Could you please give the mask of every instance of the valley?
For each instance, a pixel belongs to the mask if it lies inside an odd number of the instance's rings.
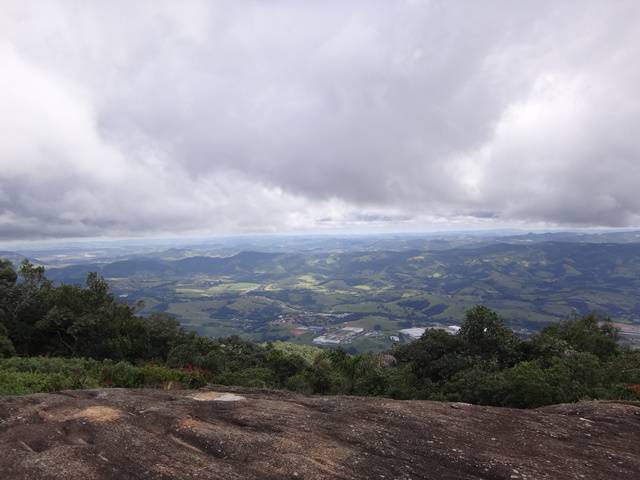
[[[519,335],[526,337],[548,323],[597,311],[614,319],[624,331],[623,340],[634,345],[640,340],[640,333],[635,327],[640,317],[640,246],[635,235],[623,233],[608,236],[556,234],[498,236],[466,235],[434,237],[400,236],[391,238],[365,237],[352,239],[294,238],[229,241],[221,245],[206,245],[132,252],[118,251],[118,258],[48,265],[47,276],[58,283],[82,283],[89,271],[96,271],[107,279],[116,295],[143,314],[164,312],[176,317],[187,328],[212,338],[237,334],[256,341],[284,340],[300,344],[341,346],[350,351],[383,351],[398,342],[409,340],[424,328],[456,328],[469,307],[480,303],[496,310]]]

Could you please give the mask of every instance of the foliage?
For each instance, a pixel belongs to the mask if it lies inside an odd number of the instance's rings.
[[[131,308],[115,301],[105,280],[94,274],[89,274],[85,288],[69,285],[55,286],[47,280],[42,267],[36,267],[26,261],[20,267],[21,282],[16,282],[16,277],[6,274],[6,266],[0,268],[5,273],[0,276],[6,280],[0,284],[0,319],[5,327],[0,327],[0,347],[4,331],[18,353],[24,355],[51,355],[105,358],[120,360],[165,360],[168,349],[179,343],[185,334],[178,327],[178,323],[168,316],[159,314],[144,318],[134,315]]]
[[[213,339],[183,331],[172,317],[162,314],[141,317],[133,309],[116,301],[104,279],[94,274],[89,275],[85,286],[55,285],[47,279],[42,268],[23,262],[18,276],[7,262],[0,261],[0,394],[19,394],[77,388],[110,387],[169,387],[198,388],[210,383],[266,388],[282,388],[310,394],[380,395],[396,398],[450,400],[525,408],[560,402],[571,402],[586,398],[640,399],[640,352],[619,345],[616,330],[608,320],[593,314],[549,326],[527,340],[519,339],[492,310],[482,306],[470,308],[458,333],[453,335],[443,330],[428,330],[415,342],[399,345],[386,354],[350,354],[341,349],[325,350],[277,342],[260,345],[235,336]]]
[[[479,305],[470,309],[466,315],[466,319],[459,331],[458,336],[466,351],[471,355],[477,356],[484,360],[494,359],[502,364],[507,364],[514,359],[519,341],[512,331],[506,327],[495,312],[484,306]]]
[[[543,329],[539,336],[542,339],[549,339],[564,341],[568,347],[576,351],[588,352],[601,358],[606,358],[616,354],[619,351],[617,330],[611,324],[611,322],[607,322],[594,313],[592,313],[574,320],[561,322],[547,327]]]
[[[8,333],[2,322],[0,320],[0,358],[4,357],[8,357],[15,354],[15,350],[11,341],[8,337]]]
[[[638,389],[632,387],[640,383],[640,351],[620,347],[617,342],[617,333],[609,321],[594,314],[550,326],[523,342],[507,329],[495,313],[483,306],[477,306],[467,312],[466,319],[457,335],[451,335],[443,331],[428,331],[416,342],[396,347],[394,355],[412,374],[403,377],[411,388],[400,389],[401,393],[393,393],[401,398],[448,399],[482,404],[529,408],[552,403],[572,402],[587,398],[636,398]]]

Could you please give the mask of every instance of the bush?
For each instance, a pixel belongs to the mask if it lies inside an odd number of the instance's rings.
[[[277,384],[275,376],[271,369],[260,367],[255,367],[229,373],[228,373],[215,377],[215,382],[225,385],[229,385],[260,388],[276,388]]]
[[[63,377],[58,374],[46,374],[26,372],[22,372],[0,371],[0,395],[22,395],[41,392],[48,392],[65,388],[64,387]]]
[[[503,390],[500,394],[498,403],[504,406],[508,406],[520,408],[533,408],[552,403],[553,400],[552,389],[548,383],[544,371],[533,362],[522,362],[505,371],[503,375]]]
[[[5,336],[0,334],[0,358],[9,357],[15,354],[15,349],[12,342]]]

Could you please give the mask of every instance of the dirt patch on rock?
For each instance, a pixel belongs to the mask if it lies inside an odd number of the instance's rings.
[[[85,419],[96,422],[106,422],[115,420],[123,416],[123,412],[119,410],[110,407],[102,406],[90,406],[80,411],[73,416],[73,418],[80,418]]]
[[[233,393],[225,392],[211,392],[199,392],[189,396],[189,398],[199,401],[240,401],[246,398]]]
[[[337,397],[306,397],[294,394],[225,387],[196,392],[178,391],[110,389],[0,398],[0,478],[20,480],[59,479],[97,480],[170,479],[373,479],[492,480],[639,479],[640,470],[640,407],[633,404],[588,402],[526,411],[441,402],[399,401],[377,398]],[[216,401],[227,396],[240,397],[242,401]]]

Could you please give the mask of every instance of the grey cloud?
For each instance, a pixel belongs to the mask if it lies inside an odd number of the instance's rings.
[[[640,198],[634,193],[640,181],[639,93],[640,7],[635,1],[594,2],[348,1],[332,2],[256,1],[186,2],[49,2],[4,2],[0,11],[0,56],[6,72],[0,80],[0,125],[6,133],[0,141],[0,238],[187,232],[286,231],[371,224],[411,224],[415,227],[461,222],[539,222],[555,225],[638,225]]]

